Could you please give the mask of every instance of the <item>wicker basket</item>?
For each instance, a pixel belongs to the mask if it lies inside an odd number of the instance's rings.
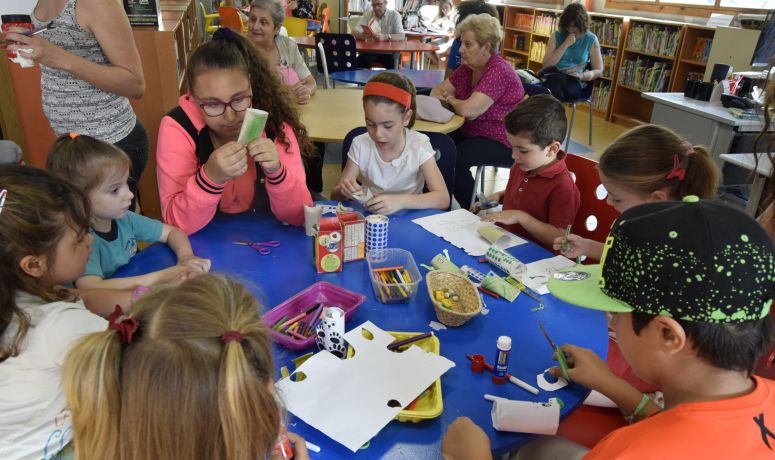
[[[465,277],[451,273],[435,270],[427,273],[426,278],[426,283],[429,295],[434,307],[438,320],[446,326],[455,327],[462,325],[481,312],[482,306],[481,298],[478,293],[474,284]],[[438,301],[434,298],[434,291],[451,289],[455,291],[459,298],[454,307],[454,310],[445,307]]]

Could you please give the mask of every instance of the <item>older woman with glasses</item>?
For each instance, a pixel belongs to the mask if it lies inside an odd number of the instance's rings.
[[[295,225],[303,224],[303,206],[312,204],[311,196],[306,186],[303,162],[313,155],[314,148],[288,94],[282,87],[266,57],[247,39],[224,27],[215,33],[212,40],[201,45],[192,53],[187,68],[189,93],[179,98],[179,104],[162,119],[158,137],[157,154],[157,172],[163,220],[182,229],[189,235],[208,224],[218,212],[228,214],[254,212],[272,215],[280,221]],[[247,141],[238,139],[246,112],[250,107],[270,112],[261,137]]]
[[[284,84],[292,88],[295,99],[298,104],[305,104],[309,102],[311,95],[315,93],[316,83],[305,63],[295,42],[289,38],[279,34],[285,18],[283,7],[278,0],[252,0],[248,20],[248,30],[247,37],[263,51],[267,54],[270,62],[278,71]]]

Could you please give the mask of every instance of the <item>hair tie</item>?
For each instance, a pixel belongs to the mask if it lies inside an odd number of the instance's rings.
[[[231,341],[236,341],[240,343],[244,340],[244,335],[237,331],[233,330],[229,330],[224,333],[221,338],[225,345]]]
[[[231,29],[227,27],[221,27],[216,31],[214,33],[212,39],[215,40],[226,40],[230,42],[236,43],[237,40],[235,32]]]
[[[680,160],[678,154],[674,154],[674,163],[673,167],[669,173],[667,174],[666,179],[676,178],[680,181],[683,181],[685,177],[686,171],[685,167],[680,166]]]
[[[2,213],[2,212],[7,195],[7,191],[6,189],[2,189],[2,191],[0,191],[0,213]]]
[[[79,134],[75,132],[70,132],[69,135],[70,138],[74,140],[75,139],[79,136]]]
[[[126,345],[132,343],[134,334],[137,330],[139,323],[137,319],[125,316],[124,312],[120,305],[116,305],[114,312],[108,317],[108,323],[109,321],[108,329],[117,331],[122,343]]]
[[[689,141],[685,140],[681,142],[685,150],[687,156],[691,156],[694,152],[694,147]]]
[[[407,91],[384,82],[369,82],[364,86],[363,97],[372,96],[381,96],[396,102],[402,105],[408,109],[411,108],[411,101],[412,97],[410,93]]]

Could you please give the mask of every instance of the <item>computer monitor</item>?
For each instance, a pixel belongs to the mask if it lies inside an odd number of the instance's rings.
[[[765,21],[765,23],[760,35],[752,58],[751,65],[752,68],[767,68],[775,55],[775,10],[770,10]]]

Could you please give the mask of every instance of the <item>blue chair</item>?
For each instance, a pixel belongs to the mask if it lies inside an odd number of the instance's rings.
[[[457,153],[454,141],[444,133],[421,131],[420,132],[428,136],[432,146],[436,152],[436,161],[444,179],[451,199],[453,194],[456,158]],[[341,167],[344,168],[348,159],[347,154],[350,148],[352,142],[355,137],[366,132],[366,127],[357,127],[349,131],[345,137],[342,144],[342,158]]]
[[[352,70],[357,69],[357,57],[356,40],[354,36],[350,34],[317,33],[315,37],[316,45],[316,61],[318,69],[324,69],[326,85],[328,89],[329,72]]]

